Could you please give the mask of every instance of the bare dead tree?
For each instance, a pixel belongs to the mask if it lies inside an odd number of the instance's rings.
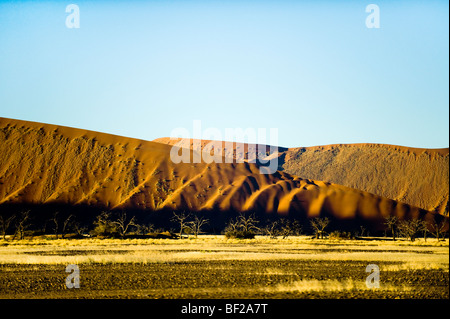
[[[225,229],[225,232],[229,232],[233,233],[238,231],[239,229],[240,224],[238,220],[236,219],[231,218],[228,222],[228,223]]]
[[[61,234],[62,238],[64,239],[70,226],[73,224],[73,219],[74,215],[71,214],[67,216],[67,217],[63,222]]]
[[[396,235],[396,228],[398,220],[399,219],[395,216],[387,216],[389,217],[385,218],[385,223],[384,223],[391,232],[393,239],[394,242],[396,238],[395,233]]]
[[[431,227],[431,233],[436,237],[439,242],[440,240],[440,236],[444,234],[444,231],[446,227],[446,222],[444,218],[443,220],[439,221],[441,222],[435,221],[430,225]]]
[[[73,229],[76,235],[79,237],[83,236],[83,234],[85,231],[86,233],[87,227],[82,226],[79,222],[74,222],[73,225]]]
[[[27,211],[23,211],[17,219],[16,222],[16,232],[14,236],[14,238],[17,234],[19,238],[19,240],[22,240],[24,237],[25,230],[30,226],[29,220],[30,216],[29,218],[30,211],[29,210]]]
[[[11,224],[16,217],[17,216],[13,215],[8,218],[7,218],[2,215],[0,215],[0,229],[2,233],[3,240],[7,239],[6,238],[6,234]]]
[[[402,236],[407,238],[412,242],[416,239],[417,235],[423,228],[423,224],[421,220],[417,219],[412,219],[408,220],[403,220],[399,222],[398,226],[399,232]]]
[[[284,218],[282,219],[281,220],[281,233],[280,233],[283,239],[284,239],[290,236],[297,236],[301,235],[302,231],[302,227],[298,220],[289,220],[285,218]]]
[[[54,234],[56,239],[58,238],[59,222],[59,217],[58,219],[59,212],[55,212],[51,220],[52,221],[54,226],[53,225]]]
[[[262,230],[265,235],[269,236],[269,238],[274,239],[275,239],[279,236],[281,232],[280,227],[280,221],[275,220],[267,224]]]
[[[254,237],[256,233],[262,230],[256,226],[259,222],[254,215],[246,216],[243,212],[235,219],[230,219],[227,226],[225,230],[225,234],[227,238],[240,238],[245,239],[243,238],[249,239]]]
[[[315,218],[310,221],[311,225],[314,229],[316,234],[316,238],[319,238],[319,234],[322,240],[324,238],[325,228],[329,225],[330,221],[327,217],[323,218],[318,217],[316,218]]]
[[[366,228],[362,225],[360,225],[360,236],[363,237],[364,237],[364,232],[365,234]]]
[[[427,234],[429,233],[428,226],[425,220],[421,220],[420,223],[420,229],[423,233],[425,243],[427,239]]]
[[[247,217],[246,218],[245,214],[240,214],[238,217],[239,225],[242,231],[246,233],[256,232],[260,230],[256,225],[260,222],[255,218],[254,214],[251,215]]]
[[[186,226],[188,225],[188,219],[190,218],[190,214],[185,212],[178,213],[174,212],[173,211],[173,216],[171,219],[171,221],[178,224],[180,228],[179,236],[182,238],[182,235]]]
[[[135,216],[134,216],[129,220],[127,220],[127,217],[126,212],[123,211],[117,220],[113,222],[117,227],[116,229],[122,238],[125,237],[125,236],[131,226],[136,226],[135,220]]]
[[[190,221],[187,223],[195,236],[196,239],[201,232],[202,232],[201,229],[203,226],[209,222],[209,220],[202,217],[194,216],[194,220]]]

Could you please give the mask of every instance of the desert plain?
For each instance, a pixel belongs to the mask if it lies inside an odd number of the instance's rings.
[[[283,299],[289,298],[304,299],[316,298],[335,299],[345,298],[380,299],[410,298],[449,299],[449,259],[448,240],[418,239],[413,243],[403,240],[367,238],[355,240],[312,239],[308,236],[296,236],[283,239],[272,239],[265,236],[258,236],[254,239],[228,239],[220,235],[201,235],[197,238],[171,239],[36,239],[0,242],[0,298],[56,298],[60,299],[71,298],[135,298],[167,298],[171,299],[196,298],[208,299],[229,298],[248,299],[260,298]],[[66,282],[68,265],[77,265],[79,269],[79,288],[68,288]],[[367,286],[366,280],[371,273],[366,271],[366,266],[374,264],[379,267],[379,288]]]

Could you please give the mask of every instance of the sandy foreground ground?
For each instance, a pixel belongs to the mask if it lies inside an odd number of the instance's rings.
[[[252,240],[231,240],[221,236],[203,236],[196,239],[170,240],[161,239],[149,240],[109,240],[87,239],[79,240],[47,239],[0,242],[0,298],[178,298],[298,298],[302,299],[309,298],[394,298],[449,299],[449,251],[448,240],[438,242],[434,239],[428,239],[425,243],[422,238],[413,243],[401,240],[313,240],[307,237],[293,237],[285,239],[270,239],[262,236]],[[68,277],[74,275],[72,270],[65,271],[68,265],[76,265],[79,270],[79,287],[68,288],[66,282]],[[366,272],[367,265],[377,265],[379,272],[379,288],[369,285],[374,282],[372,268]],[[70,277],[70,282],[76,282]]]

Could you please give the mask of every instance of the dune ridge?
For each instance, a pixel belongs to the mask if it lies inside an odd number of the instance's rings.
[[[148,211],[187,209],[193,211],[253,211],[267,216],[280,215],[293,215],[308,218],[324,216],[345,220],[359,219],[380,225],[384,217],[395,215],[401,219],[410,217],[435,218],[435,214],[414,206],[337,184],[298,177],[282,171],[266,175],[260,174],[258,165],[250,163],[184,163],[174,164],[169,157],[171,146],[161,143],[146,141],[90,131],[47,124],[0,118],[0,199],[0,205],[18,203],[85,205],[113,209],[130,209]]]
[[[361,190],[415,206],[431,211],[436,211],[442,214],[448,213],[449,199],[449,148],[432,149],[416,148],[386,144],[356,143],[358,144],[334,144],[308,147],[288,148],[279,147],[274,155],[278,157],[278,170],[308,179],[325,181]],[[245,160],[247,160],[248,151],[256,151],[256,144],[242,144],[238,146],[245,150]],[[166,138],[158,138],[155,142],[173,145],[181,139],[173,140]],[[192,149],[193,140],[188,139],[181,145]],[[212,141],[206,140],[201,142],[203,147]],[[228,152],[228,156],[234,157],[235,153]],[[268,145],[265,151],[269,151]]]

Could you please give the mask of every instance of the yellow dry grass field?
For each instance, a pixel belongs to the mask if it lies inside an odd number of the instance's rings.
[[[261,236],[251,240],[228,239],[221,235],[214,236],[204,235],[199,237],[178,240],[168,239],[87,239],[77,240],[57,239],[42,239],[15,241],[0,241],[0,298],[7,298],[448,298],[449,242],[432,239],[420,239],[413,243],[401,240],[317,240],[305,236],[275,239]],[[68,289],[65,284],[66,277],[65,266],[76,264],[80,270],[80,289]],[[367,287],[366,280],[369,275],[365,269],[370,263],[379,266],[380,288]]]

